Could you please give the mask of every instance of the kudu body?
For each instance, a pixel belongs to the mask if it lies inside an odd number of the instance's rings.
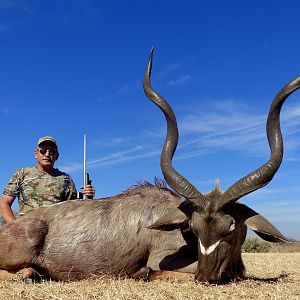
[[[207,194],[202,194],[172,167],[172,159],[178,140],[178,133],[175,115],[166,101],[151,88],[150,79],[153,51],[151,54],[144,80],[144,89],[146,94],[164,113],[167,123],[167,134],[161,157],[161,168],[166,181],[177,193],[164,187],[145,184],[134,187],[119,195],[110,198],[95,200],[74,200],[47,207],[37,209],[18,219],[0,229],[0,270],[17,271],[22,268],[32,266],[54,280],[78,280],[94,275],[106,274],[138,278],[148,276],[150,271],[174,271],[194,275],[196,280],[220,283],[244,276],[244,268],[241,256],[241,246],[245,239],[247,226],[253,229],[259,236],[271,242],[288,241],[277,229],[259,214],[236,200],[258,189],[270,182],[280,165],[283,153],[283,149],[279,117],[282,104],[291,93],[300,87],[300,76],[292,81],[281,90],[272,103],[267,123],[267,132],[271,153],[269,161],[260,168],[241,179],[223,193],[217,184],[214,190]]]

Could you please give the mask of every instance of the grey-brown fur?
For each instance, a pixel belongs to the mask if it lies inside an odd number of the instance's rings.
[[[66,202],[46,208],[40,208],[31,212],[8,225],[3,226],[0,230],[0,269],[15,271],[31,265],[36,266],[41,269],[51,278],[55,280],[76,280],[88,277],[94,274],[106,274],[130,276],[148,264],[150,268],[159,263],[155,261],[149,261],[149,257],[160,254],[161,249],[166,253],[173,253],[182,246],[187,245],[179,230],[165,232],[146,228],[170,209],[178,207],[182,201],[179,197],[164,188],[145,184],[133,188],[122,194],[103,200],[75,200]],[[187,261],[191,262],[191,258],[187,257]]]
[[[244,268],[241,256],[241,246],[245,239],[247,226],[254,230],[260,237],[272,242],[289,241],[273,225],[252,209],[239,202],[240,198],[264,186],[270,182],[280,166],[283,155],[283,143],[280,128],[280,113],[282,105],[289,95],[300,87],[300,76],[293,80],[280,91],[272,103],[267,122],[267,134],[271,152],[270,159],[262,166],[239,180],[224,192],[220,189],[218,181],[214,190],[204,195],[172,167],[172,159],[178,143],[178,132],[175,114],[167,102],[151,87],[150,80],[152,52],[144,78],[144,90],[147,97],[159,107],[166,117],[167,133],[161,156],[161,169],[167,184],[173,188],[173,192],[162,185],[156,186],[146,183],[132,188],[114,197],[89,201],[85,200],[70,201],[33,211],[0,229],[0,269],[16,271],[24,267],[33,266],[55,280],[76,280],[105,273],[118,276],[147,277],[149,271],[174,271],[194,275],[195,280],[216,283],[222,283],[244,276]]]

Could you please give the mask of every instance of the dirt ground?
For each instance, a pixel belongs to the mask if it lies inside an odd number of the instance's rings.
[[[162,299],[166,300],[171,299],[177,300],[188,299],[279,299],[300,299],[300,253],[244,253],[243,256],[247,271],[245,280],[225,285],[215,285],[199,284],[192,282],[183,283],[181,282],[150,282],[146,283],[127,279],[119,280],[107,278],[95,278],[78,282],[65,283],[46,281],[41,283],[29,284],[11,281],[0,282],[0,299],[6,300],[15,299],[69,299],[101,299],[105,300],[118,299],[134,299],[147,300]]]

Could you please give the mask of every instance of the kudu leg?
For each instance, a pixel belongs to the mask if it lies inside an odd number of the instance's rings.
[[[149,274],[148,279],[150,281],[154,281],[159,280],[159,281],[178,282],[191,282],[195,281],[195,274],[188,273],[184,273],[171,271],[153,271],[153,272]]]
[[[184,256],[177,254],[181,252],[168,250],[166,251],[159,250],[151,253],[148,260],[147,267],[151,269],[151,272],[149,272],[148,279],[150,281],[158,280],[169,281],[194,281],[197,268],[197,260]]]
[[[31,219],[23,217],[24,219],[21,218],[0,228],[0,279],[17,279],[32,278],[35,273],[30,267],[35,261],[42,249],[47,231],[47,226],[45,222],[38,219]]]
[[[38,275],[34,269],[30,268],[25,268],[17,272],[11,272],[4,270],[0,270],[0,281],[7,280],[22,281],[20,280],[27,281],[32,280],[38,277]]]
[[[188,273],[184,273],[172,271],[166,271],[162,270],[158,271],[153,271],[151,268],[147,267],[143,267],[131,276],[131,278],[138,280],[149,281],[154,281],[158,280],[161,281],[176,282],[180,282],[195,281],[195,274]]]

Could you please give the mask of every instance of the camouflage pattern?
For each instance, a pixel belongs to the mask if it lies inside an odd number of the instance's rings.
[[[76,199],[77,191],[74,182],[68,174],[62,172],[57,169],[51,174],[41,172],[35,167],[28,167],[17,170],[5,188],[3,194],[14,197],[18,197],[19,205],[19,214],[22,215],[35,208],[43,206],[48,206],[60,202],[73,199]]]

